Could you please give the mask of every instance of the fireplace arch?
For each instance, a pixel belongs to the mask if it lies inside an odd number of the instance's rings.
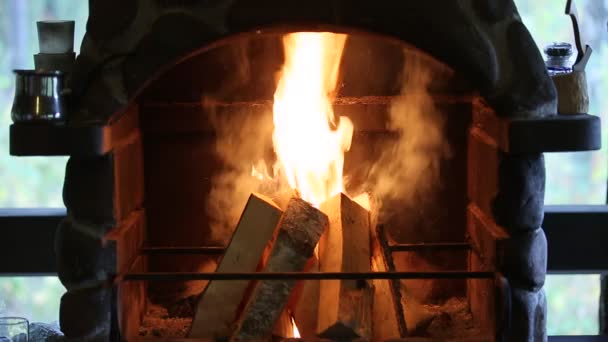
[[[198,49],[229,36],[273,28],[283,31],[317,31],[327,28],[349,28],[388,36],[417,47],[465,74],[501,116],[544,116],[556,113],[556,92],[532,38],[523,24],[512,1],[445,1],[437,0],[413,3],[387,0],[379,1],[350,1],[346,0],[294,2],[287,4],[277,0],[249,1],[155,1],[146,4],[135,0],[123,1],[98,1],[92,1],[87,31],[75,67],[73,90],[78,99],[77,112],[71,119],[77,122],[104,122],[115,112],[124,108],[143,85],[167,66]]]
[[[146,269],[143,263],[130,268],[146,234],[144,227],[156,224],[154,242],[166,240],[162,227],[176,223],[171,214],[162,219],[158,214],[168,202],[178,215],[184,207],[170,197],[191,194],[192,203],[203,203],[204,199],[185,184],[203,174],[204,163],[187,163],[191,159],[205,161],[213,159],[212,134],[200,135],[211,131],[209,124],[200,120],[201,90],[215,80],[221,81],[221,67],[215,77],[194,79],[199,85],[171,89],[166,86],[184,81],[184,72],[225,43],[258,35],[308,30],[316,31],[333,30],[369,34],[385,42],[406,42],[425,52],[426,58],[443,67],[449,75],[456,71],[449,88],[442,100],[447,109],[446,120],[455,120],[446,125],[453,151],[452,164],[445,166],[457,180],[445,188],[446,196],[456,196],[458,200],[445,202],[450,215],[436,216],[440,221],[457,225],[457,236],[445,241],[475,239],[473,243],[490,251],[489,264],[473,265],[473,269],[492,268],[504,272],[516,291],[502,298],[523,314],[514,317],[513,340],[542,340],[545,306],[542,287],[546,265],[546,241],[541,228],[544,190],[544,163],[541,148],[522,148],[509,155],[511,138],[502,136],[500,116],[513,119],[553,115],[556,110],[555,90],[538,51],[511,1],[432,1],[420,2],[372,1],[314,1],[289,4],[268,0],[256,2],[246,1],[154,1],[145,6],[142,1],[92,1],[88,29],[76,65],[72,83],[75,105],[69,125],[108,124],[128,131],[109,154],[93,158],[73,156],[67,166],[64,197],[69,216],[58,230],[59,275],[69,291],[62,301],[62,328],[67,336],[78,338],[95,334],[100,326],[111,326],[123,336],[136,336],[137,310],[120,310],[145,306],[145,292],[135,283],[121,284],[111,292],[100,284],[118,274]],[[251,87],[245,92],[231,94],[250,94],[245,100],[267,99],[275,87]],[[86,306],[92,306],[94,311],[84,324],[73,326],[74,316]],[[380,96],[397,95],[399,90],[388,81],[376,84]],[[167,120],[167,109],[189,120]],[[391,65],[384,60],[376,65],[390,75]],[[170,162],[179,166],[176,173],[163,174]],[[183,177],[183,183],[177,188],[165,180]],[[261,82],[271,86],[274,80],[270,71]],[[504,230],[495,224],[518,236],[505,242]],[[484,100],[471,96],[471,88],[478,89]],[[383,127],[382,123],[371,120],[371,130]],[[168,108],[151,100],[173,101]],[[528,260],[532,263],[509,263],[511,255],[516,260]],[[204,218],[186,217],[197,226]],[[455,265],[466,267],[467,258],[461,258]],[[178,256],[163,266],[179,264]],[[361,106],[388,105],[371,101]],[[115,18],[115,6],[125,7]],[[391,55],[397,65],[403,56]],[[350,89],[357,96],[364,95],[362,90]],[[188,242],[185,233],[176,244]],[[202,238],[209,231],[200,230],[197,237]],[[130,298],[126,304],[121,301],[126,292]],[[441,241],[430,238],[412,242]],[[188,221],[177,222],[186,230]]]

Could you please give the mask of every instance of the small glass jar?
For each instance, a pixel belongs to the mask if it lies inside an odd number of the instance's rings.
[[[0,342],[28,342],[29,338],[29,323],[27,319],[19,317],[0,317]]]
[[[557,43],[551,43],[545,47],[544,51],[546,58],[546,65],[549,75],[552,76],[563,74],[572,73],[572,68],[571,57],[573,52],[571,44],[563,42]]]

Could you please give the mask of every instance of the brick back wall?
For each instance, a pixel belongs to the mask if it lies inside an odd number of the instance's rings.
[[[208,196],[212,185],[212,179],[226,168],[215,152],[216,146],[216,133],[211,130],[203,107],[186,107],[182,104],[151,106],[140,104],[143,141],[148,244],[159,246],[189,246],[219,244],[212,237],[209,223],[211,219],[207,213]],[[446,137],[450,141],[451,157],[441,165],[441,184],[431,201],[421,203],[420,207],[406,207],[393,202],[387,210],[391,214],[385,223],[391,236],[401,243],[465,241],[467,195],[466,190],[467,133],[471,118],[471,105],[464,100],[458,103],[443,102],[440,106],[447,119]],[[355,134],[351,150],[345,156],[345,173],[352,188],[356,188],[369,172],[368,166],[377,159],[384,146],[392,143],[393,135],[387,131],[365,131],[366,127],[360,127],[364,131]],[[402,269],[411,269],[422,261],[432,269],[466,269],[466,257],[456,258],[452,255],[430,253],[415,258],[405,253],[398,256]],[[436,301],[456,294],[465,296],[465,282],[433,281],[421,285],[411,280],[407,287],[420,287],[420,299],[424,301]],[[158,258],[149,261],[150,268],[183,271],[195,271],[203,266],[204,261],[190,260],[186,262]],[[166,298],[169,292],[179,297],[182,291],[190,291],[191,287],[180,283],[170,284],[155,284],[150,287],[151,295]],[[381,117],[385,116],[386,107],[375,106],[376,113],[366,112]],[[197,120],[172,121],[184,114],[191,119],[198,110]],[[249,165],[256,160],[243,160],[244,165]],[[348,112],[348,106],[344,106],[339,111]]]
[[[241,123],[258,120],[271,120],[272,98],[283,57],[278,35],[234,40],[232,45],[221,46],[178,64],[150,85],[139,97],[140,119],[143,141],[148,242],[157,246],[190,246],[222,243],[214,240],[207,211],[209,193],[215,176],[227,169],[216,149],[217,134],[211,115]],[[399,94],[404,63],[416,63],[417,56],[415,48],[403,55],[403,46],[387,40],[371,39],[365,36],[354,36],[347,44],[342,62],[342,82],[339,89],[340,100],[334,105],[336,115],[349,117],[354,123],[356,132],[351,147],[345,158],[345,171],[350,189],[360,189],[367,179],[370,168],[387,146],[394,143],[395,134],[386,130],[391,97]],[[397,241],[404,243],[465,241],[467,194],[467,135],[472,113],[470,90],[458,75],[442,76],[430,84],[437,108],[444,116],[446,138],[450,147],[450,157],[439,164],[441,179],[432,196],[406,206],[401,202],[387,203],[385,221],[389,234]],[[466,256],[456,257],[434,253],[412,257],[411,253],[402,253],[399,262],[403,269],[414,269],[420,263],[428,264],[431,269],[466,269]],[[432,302],[455,295],[465,295],[465,283],[451,281],[411,282],[407,286],[419,288],[419,299]],[[170,269],[180,271],[195,271],[204,265],[196,260],[185,262],[157,258],[149,260],[150,269]],[[190,291],[188,286],[177,284],[152,285],[151,297]],[[271,154],[271,131],[264,137],[258,131],[255,144],[266,144]],[[427,59],[422,65],[450,73],[447,69],[436,62]],[[241,165],[248,166],[257,161],[257,157],[244,154]],[[210,105],[204,97],[210,97],[221,105]],[[411,183],[396,186],[413,187]],[[234,139],[242,139],[236,133]]]

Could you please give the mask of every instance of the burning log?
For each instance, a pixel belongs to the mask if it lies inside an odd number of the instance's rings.
[[[291,313],[287,308],[281,313],[272,331],[273,338],[278,338],[283,339],[299,337],[295,334],[296,328]]]
[[[328,225],[328,219],[323,213],[313,207],[302,199],[291,198],[279,224],[279,228],[276,240],[273,245],[264,272],[294,272],[303,270],[309,258],[313,255],[313,251],[322,233]],[[270,281],[259,281],[255,286],[253,292],[238,321],[236,330],[232,337],[232,341],[251,340],[263,340],[269,337],[276,322],[287,303],[296,282],[292,280],[280,280]]]
[[[327,232],[322,238],[319,245],[320,270],[326,272],[367,272],[371,271],[370,260],[370,219],[368,211],[350,199],[343,193],[332,198],[321,205],[321,210],[328,215],[330,224]],[[332,339],[360,338],[371,338],[373,290],[366,280],[322,280],[320,284],[320,304],[318,318],[317,332],[320,337]]]
[[[293,313],[295,323],[302,338],[306,341],[315,340],[317,327],[317,321],[319,306],[319,280],[309,280],[299,282],[293,292],[292,299],[290,299],[289,307]],[[305,269],[310,272],[319,272],[319,263],[317,255],[312,257],[307,264],[311,265]]]
[[[271,241],[281,216],[281,211],[272,201],[256,194],[252,194],[247,203],[232,238],[216,271],[220,273],[243,272],[254,272],[262,257],[269,241]],[[238,313],[239,307],[250,281],[212,281],[208,285],[199,300],[189,335],[191,337],[226,337],[230,336],[231,327]]]

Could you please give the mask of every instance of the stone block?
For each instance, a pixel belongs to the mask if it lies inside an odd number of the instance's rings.
[[[96,233],[98,228],[90,225],[78,222],[70,218],[66,218],[59,225],[55,238],[55,247],[57,262],[58,276],[63,285],[69,290],[74,290],[80,288],[99,285],[108,279],[108,274],[115,270],[116,260],[115,250],[110,246],[105,246],[103,237]]]
[[[70,157],[67,164],[63,192],[63,199],[69,215],[82,222],[96,226],[102,230],[106,230],[115,225],[116,221],[114,213],[114,158],[112,153],[98,157]]]
[[[512,155],[502,153],[499,161],[498,180],[498,192],[493,203],[493,215],[497,223],[511,231],[525,231],[534,230],[541,226],[544,216],[545,167],[543,154],[530,154]]]
[[[504,90],[504,95],[495,102],[498,113],[507,116],[538,116],[553,115],[557,113],[557,93],[553,81],[549,76],[542,57],[531,35],[523,23],[514,20],[507,29],[507,43],[509,58],[513,64],[513,68],[510,73],[518,76],[513,78],[509,87]]]
[[[512,0],[473,0],[473,6],[480,17],[485,21],[492,24],[497,22],[514,14],[516,10],[515,6]]]
[[[96,71],[104,59],[103,52],[89,33],[85,35],[80,45],[80,52],[75,61],[73,67],[73,72],[70,85],[74,98],[80,98],[84,92],[90,90],[92,75],[98,71]]]
[[[219,33],[195,16],[184,12],[175,12],[160,17],[153,23],[148,32],[139,42],[134,53],[127,58],[124,63],[124,76],[129,96],[134,94],[148,80],[157,74],[159,70],[166,67],[168,63],[174,63],[176,59],[202,47],[207,43],[219,37]]]
[[[90,5],[89,16],[87,23],[87,32],[90,33],[95,40],[104,41],[108,40],[118,35],[126,30],[135,19],[138,9],[138,0],[89,0]]]
[[[58,342],[62,341],[64,336],[59,327],[59,326],[52,324],[34,322],[29,324],[29,340],[38,342]]]
[[[546,324],[547,312],[547,304],[545,294],[543,289],[536,291],[529,291],[519,288],[511,287],[511,293],[512,297],[511,306],[512,310],[511,317],[511,326],[507,333],[507,342],[547,342]]]
[[[113,59],[96,72],[102,73],[103,77],[95,77],[91,79],[86,79],[83,85],[77,70],[73,76],[75,80],[74,84],[77,94],[79,94],[80,108],[71,115],[69,119],[71,123],[79,125],[98,124],[105,124],[116,113],[127,108],[129,99],[127,95],[122,72],[122,59]],[[86,59],[78,57],[77,61],[76,68],[85,67]]]
[[[547,266],[547,241],[543,229],[539,228],[533,231],[515,233],[505,242],[504,254],[499,262],[505,275],[513,285],[522,288],[533,291],[537,291],[544,285]]]
[[[62,296],[60,304],[60,327],[66,338],[82,341],[109,341],[111,322],[111,290],[102,286],[83,289],[73,291],[69,291]]]

